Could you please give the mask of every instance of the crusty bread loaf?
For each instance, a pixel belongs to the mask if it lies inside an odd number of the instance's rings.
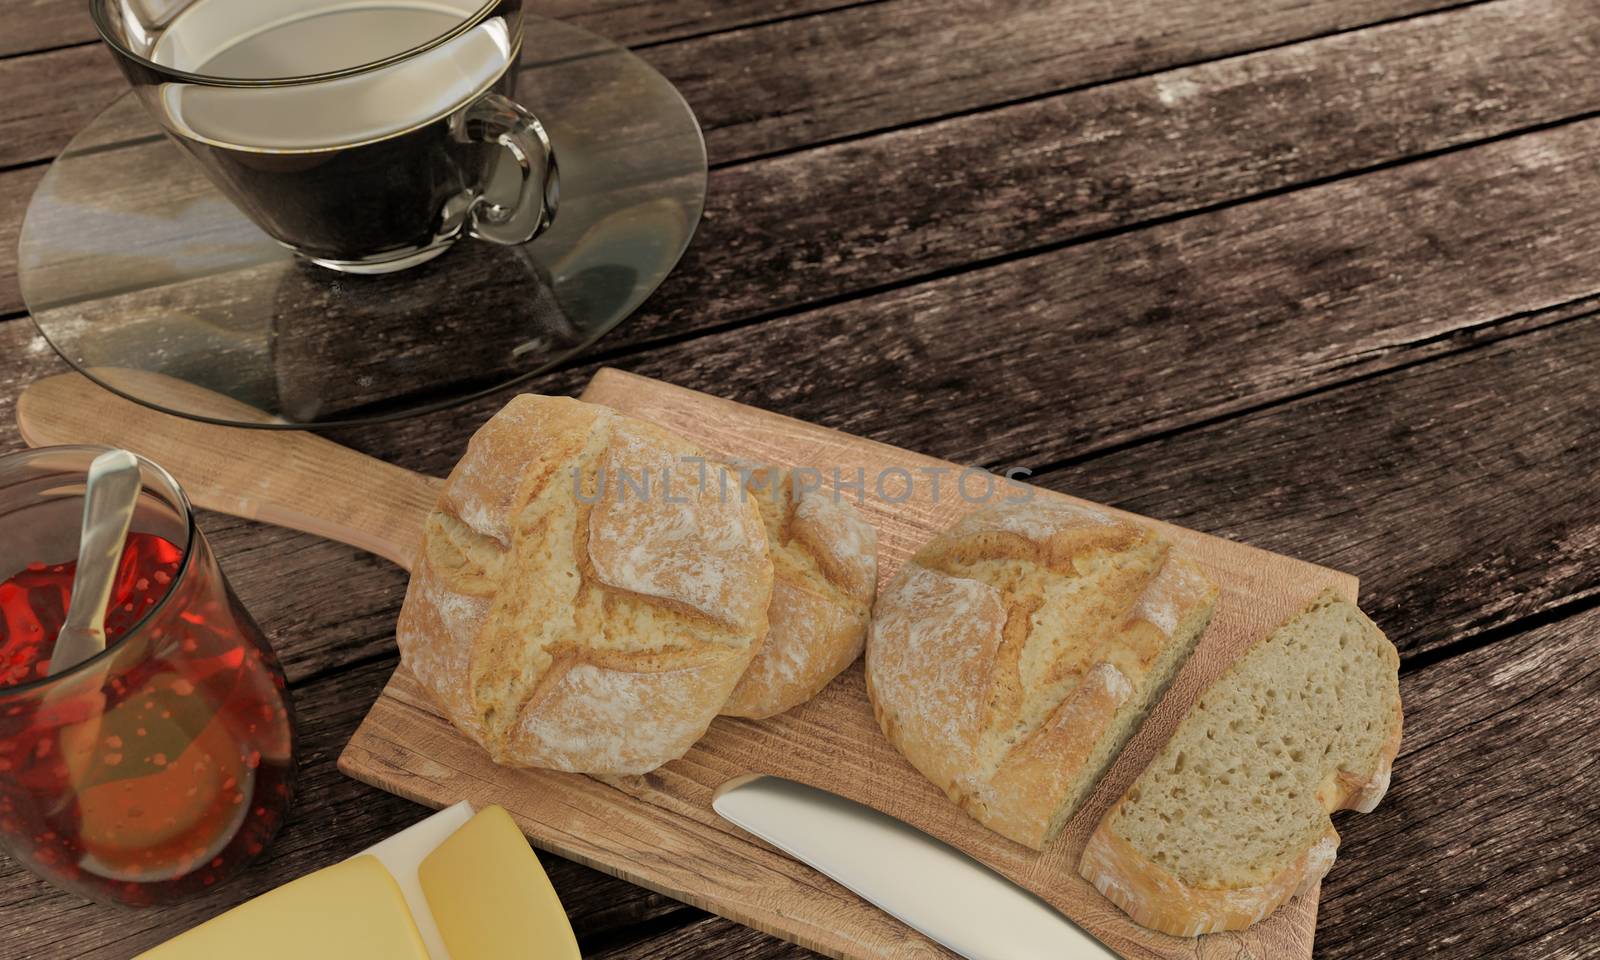
[[[518,396],[474,435],[430,515],[396,631],[403,660],[450,720],[500,763],[604,774],[641,773],[680,756],[700,737],[744,672],[766,631],[773,570],[756,503],[722,493],[702,476],[700,450],[666,430],[578,400]]]
[[[911,763],[979,821],[1015,841],[1040,849],[1071,818],[1193,648],[1215,604],[1216,588],[1192,563],[1168,555],[1168,543],[1145,528],[1087,508],[1033,502],[992,507],[970,515],[923,547],[878,597],[867,647],[867,684],[874,711],[887,737]]]
[[[1081,860],[1080,873],[1141,925],[1185,937],[1247,927],[1320,880],[1333,864],[1339,839],[1328,815],[1338,809],[1373,810],[1387,789],[1402,726],[1397,653],[1385,636],[1354,604],[1328,592],[1248,652],[1206,691],[1157,757],[1096,829]]]
[[[767,636],[722,710],[723,714],[754,718],[772,717],[810,699],[861,655],[877,580],[876,533],[847,500],[831,491],[797,482],[790,470],[739,463],[740,481],[760,509],[775,570]]]

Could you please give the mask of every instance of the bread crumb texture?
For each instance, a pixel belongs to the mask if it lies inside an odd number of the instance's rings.
[[[1397,652],[1384,635],[1352,602],[1326,593],[1242,657],[1202,695],[1167,744],[1097,830],[1084,857],[1082,873],[1142,924],[1185,935],[1239,928],[1259,920],[1293,895],[1319,881],[1332,865],[1338,839],[1328,814],[1337,809],[1371,809],[1387,787],[1401,729]]]

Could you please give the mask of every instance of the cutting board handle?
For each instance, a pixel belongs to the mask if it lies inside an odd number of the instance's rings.
[[[127,400],[74,373],[45,378],[27,387],[17,401],[16,417],[23,437],[30,446],[90,443],[125,447],[168,469],[198,507],[308,532],[377,554],[409,570],[425,517],[435,502],[440,481],[397,467],[307,432],[228,427],[167,415]],[[222,418],[271,422],[261,411],[199,387],[156,374],[116,370],[117,383],[180,408]]]

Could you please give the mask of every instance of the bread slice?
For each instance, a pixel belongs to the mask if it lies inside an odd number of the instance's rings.
[[[1192,650],[1211,613],[1217,589],[1191,562],[1169,555],[1168,543],[1142,526],[1070,504],[1029,503],[990,508],[971,514],[921,549],[879,597],[867,645],[867,686],[880,726],[902,755],[981,824],[1036,850],[1051,841],[1081,804]]]
[[[1321,880],[1333,863],[1339,839],[1328,815],[1339,808],[1370,812],[1386,793],[1402,727],[1397,652],[1385,636],[1353,603],[1326,592],[1246,654],[1204,692],[1164,748],[1093,833],[1080,863],[1080,873],[1141,925],[1173,935],[1190,936],[1247,927]]]

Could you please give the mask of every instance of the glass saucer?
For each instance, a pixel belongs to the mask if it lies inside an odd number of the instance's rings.
[[[707,168],[703,141],[693,113],[672,85],[638,57],[604,38],[558,22],[529,16],[517,97],[541,116],[562,170],[560,208],[552,228],[527,245],[508,247],[465,239],[429,263],[383,277],[339,274],[297,259],[245,219],[147,115],[131,93],[120,98],[80,132],[47,172],[26,213],[19,244],[20,289],[41,333],[71,365],[114,392],[169,413],[257,428],[332,427],[394,419],[437,410],[529,378],[577,354],[626,318],[664,279],[686,249],[703,209]],[[168,377],[229,396],[269,415],[263,420],[229,420]]]

